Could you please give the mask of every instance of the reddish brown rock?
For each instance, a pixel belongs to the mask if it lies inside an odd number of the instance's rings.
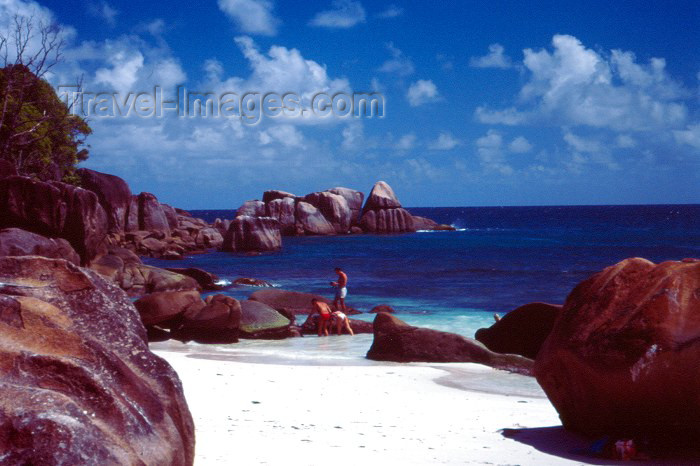
[[[414,232],[416,229],[413,223],[413,218],[409,212],[401,208],[395,208],[393,209],[369,210],[363,214],[360,224],[364,231],[370,233],[397,233]]]
[[[18,174],[16,168],[14,164],[4,159],[0,159],[0,178],[6,178],[4,177],[14,176]]]
[[[654,263],[634,257],[611,266],[578,285],[569,295],[558,319],[538,355],[535,367],[537,379],[556,408],[565,427],[587,434],[640,435],[698,436],[700,432],[700,290],[700,261]]]
[[[213,295],[206,298],[203,307],[191,306],[184,311],[181,323],[173,332],[173,336],[178,339],[184,341],[194,340],[200,343],[215,343],[220,344],[237,342],[241,321],[241,305],[236,299],[223,295]]]
[[[296,219],[297,229],[308,235],[332,235],[336,233],[336,231],[332,224],[328,221],[318,209],[309,203],[300,201],[296,205]]]
[[[60,238],[47,238],[40,235],[16,228],[9,228],[0,230],[0,256],[15,256],[34,255],[52,258],[65,259],[77,265],[80,265],[80,258],[67,240]]]
[[[234,285],[238,285],[258,287],[273,287],[273,284],[267,281],[253,278],[237,278],[233,283]]]
[[[378,313],[383,312],[392,314],[396,312],[395,311],[391,306],[387,305],[378,305],[374,307],[368,312],[373,313]]]
[[[317,299],[330,305],[330,301],[318,295],[307,293],[277,289],[267,289],[255,291],[248,299],[261,302],[279,311],[290,311],[294,314],[307,314],[312,312],[311,299]]]
[[[79,255],[83,264],[87,264],[104,250],[104,241],[107,234],[107,215],[99,202],[96,194],[87,190],[59,182],[43,182],[21,176],[11,176],[0,180],[0,228],[15,227],[49,237],[59,237],[68,240]]]
[[[220,248],[223,244],[224,239],[220,232],[216,229],[207,227],[199,230],[196,235],[195,240],[196,245],[202,248],[207,249],[211,248],[216,249]]]
[[[563,306],[537,302],[524,305],[509,312],[491,327],[479,329],[476,333],[475,338],[491,350],[500,353],[518,354],[531,359],[535,359],[542,345],[550,333]]]
[[[281,232],[284,235],[294,235],[296,232],[296,203],[294,198],[288,197],[275,199],[266,204],[266,216],[279,220]]]
[[[147,326],[159,324],[162,327],[168,328],[179,324],[184,313],[188,313],[195,316],[205,305],[201,298],[200,293],[194,290],[189,291],[169,291],[152,293],[145,296],[134,302],[135,307],[139,312],[143,324]]]
[[[304,197],[304,202],[310,204],[318,209],[323,216],[332,226],[336,234],[347,234],[349,230],[352,218],[352,213],[344,197],[330,192],[325,192],[318,192],[309,194]]]
[[[107,215],[109,231],[114,232],[121,232],[125,230],[126,220],[131,199],[132,193],[127,183],[122,179],[116,176],[99,172],[84,168],[80,168],[77,173],[80,177],[80,183],[82,187],[95,193],[99,200]]]
[[[161,203],[161,207],[166,218],[169,227],[171,231],[179,228],[179,215],[173,207],[167,204]]]
[[[297,196],[291,193],[279,190],[270,190],[264,192],[262,203],[268,204],[273,201],[280,199],[290,198],[293,199]]]
[[[372,210],[387,209],[400,208],[402,207],[393,190],[385,181],[378,181],[373,187],[368,197],[363,210],[365,211]]]
[[[257,217],[264,217],[266,214],[265,203],[261,201],[257,200],[249,200],[244,203],[236,212],[236,217],[244,216]]]
[[[364,194],[359,191],[342,187],[338,187],[328,190],[328,192],[342,196],[345,200],[351,212],[351,226],[359,224],[364,198]]]
[[[170,236],[170,227],[165,213],[162,206],[158,201],[155,195],[145,192],[138,194],[138,215],[139,229],[149,231],[160,231]]]
[[[440,226],[434,221],[430,219],[424,217],[416,216],[412,216],[413,220],[414,227],[418,230],[433,230]]]
[[[411,326],[391,315],[386,313],[378,313],[374,321],[374,339],[371,347],[367,354],[368,359],[384,361],[407,362],[472,362],[482,364],[499,369],[530,375],[533,362],[528,359],[517,355],[503,354],[493,352],[477,341],[455,334]]]
[[[0,258],[0,282],[15,284],[0,288],[0,438],[0,454],[3,464],[150,464],[192,465],[194,456],[194,427],[177,374],[166,362],[148,351],[145,330],[133,305],[123,292],[91,271],[60,260],[26,256]]]
[[[236,252],[248,252],[253,251],[260,252],[277,250],[281,248],[281,235],[278,221],[268,217],[258,217],[243,216],[234,218],[224,238],[222,250]]]
[[[193,278],[202,289],[212,291],[222,289],[222,286],[218,284],[219,280],[219,277],[202,269],[191,267],[189,268],[166,268],[166,270],[187,276]]]

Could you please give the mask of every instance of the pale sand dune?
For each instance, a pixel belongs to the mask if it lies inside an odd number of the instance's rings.
[[[557,413],[540,391],[524,390],[531,396],[493,394],[456,388],[460,380],[483,379],[495,374],[495,385],[504,377],[519,377],[471,364],[436,364],[329,366],[295,366],[208,359],[162,349],[155,351],[174,367],[182,379],[186,396],[196,424],[196,465],[223,464],[252,465],[307,465],[506,464],[536,465],[579,464],[588,458],[569,454],[574,449],[584,445],[558,428],[532,430],[518,436],[528,439],[523,442],[504,437],[500,429],[560,426]],[[557,452],[557,457],[540,450]]]

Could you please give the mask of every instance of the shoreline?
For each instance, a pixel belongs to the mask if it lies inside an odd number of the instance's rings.
[[[197,444],[195,465],[229,464],[234,460],[242,464],[322,464],[332,461],[337,464],[505,464],[517,459],[518,464],[579,464],[588,459],[582,456],[574,461],[544,452],[504,435],[502,429],[552,429],[559,436],[560,423],[556,412],[544,395],[536,397],[516,393],[506,394],[488,393],[455,386],[455,380],[469,376],[488,377],[501,372],[473,364],[380,363],[369,365],[291,365],[234,361],[225,353],[219,358],[213,358],[219,351],[189,353],[153,347],[152,351],[167,360],[176,370],[182,380],[187,400],[195,420]],[[494,384],[504,385],[496,374]],[[576,446],[583,448],[588,445],[584,441]]]

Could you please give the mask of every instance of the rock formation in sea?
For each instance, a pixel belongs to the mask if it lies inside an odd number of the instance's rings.
[[[535,359],[542,345],[550,333],[563,306],[537,302],[521,306],[507,313],[490,327],[480,329],[475,333],[475,338],[491,350],[500,353],[518,354],[531,359]]]
[[[67,261],[34,256],[0,257],[0,360],[4,361],[0,385],[0,454],[3,464],[155,464],[192,465],[194,456],[194,427],[178,376],[166,362],[149,351],[144,327],[134,306],[123,291],[91,270],[79,267]]]
[[[441,229],[446,230],[455,228],[445,225],[440,225],[429,219],[413,216],[402,207],[391,187],[385,181],[379,181],[374,186],[363,207],[364,193],[352,189],[339,187],[323,191],[311,193],[304,196],[297,196],[286,191],[272,190],[264,192],[262,200],[248,200],[238,210],[236,216],[269,217],[278,220],[281,234],[285,236],[302,235],[328,235],[358,233],[397,233],[412,232],[418,229],[431,230]]]
[[[222,250],[234,252],[267,251],[272,251],[280,249],[282,244],[279,222],[273,218],[265,217],[253,217],[248,215],[237,217],[231,222],[227,232],[223,240]]]
[[[412,326],[387,313],[377,313],[374,322],[374,340],[367,354],[368,359],[383,361],[406,362],[472,362],[527,375],[531,374],[533,361],[518,355],[496,353],[488,349],[480,342],[456,334]]]
[[[536,378],[557,410],[565,427],[585,434],[652,437],[658,435],[687,437],[700,435],[700,300],[700,260],[669,261],[658,264],[639,258],[627,259],[607,268],[581,283],[570,293],[552,331],[538,354],[535,366]]]

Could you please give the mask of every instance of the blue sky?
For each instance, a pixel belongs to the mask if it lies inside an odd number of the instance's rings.
[[[91,118],[91,158],[83,165],[124,177],[135,192],[151,191],[163,201],[184,208],[235,208],[247,199],[260,197],[265,189],[282,189],[302,194],[341,185],[367,191],[378,178],[390,183],[406,206],[676,203],[700,203],[700,4],[696,2],[536,2],[413,2],[240,0],[148,2],[3,0],[0,4],[0,27],[12,13],[29,14],[64,25],[67,42],[64,61],[49,78],[54,85],[73,83],[81,75],[87,92],[143,92],[158,85],[171,94],[179,83],[196,90],[276,92],[380,91],[386,98],[384,119],[329,118],[324,120],[266,119],[253,126],[228,119],[196,118]]]

